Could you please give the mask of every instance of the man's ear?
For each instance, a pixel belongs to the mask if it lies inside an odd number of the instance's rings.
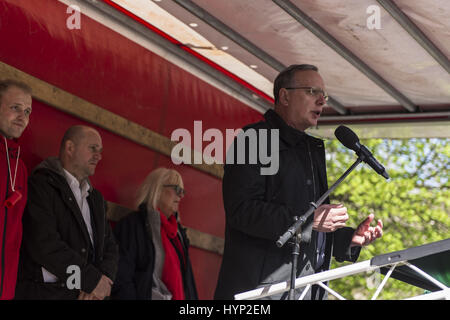
[[[289,97],[288,90],[284,88],[280,88],[279,93],[279,104],[283,106],[287,106],[289,103]]]
[[[74,152],[75,148],[75,145],[73,141],[69,140],[68,139],[65,143],[65,151],[67,154],[72,156]]]

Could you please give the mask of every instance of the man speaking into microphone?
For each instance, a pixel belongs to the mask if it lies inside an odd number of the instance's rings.
[[[315,203],[328,188],[326,173],[324,142],[306,134],[304,130],[316,125],[328,98],[323,80],[314,65],[292,65],[281,72],[274,81],[274,109],[266,112],[263,121],[246,126],[243,130],[279,129],[279,171],[273,175],[260,175],[260,168],[264,165],[259,161],[239,164],[235,161],[224,165],[223,196],[226,219],[224,252],[214,299],[233,299],[236,294],[264,286],[289,280],[292,267],[292,249],[289,244],[280,248],[276,246],[276,241],[294,222],[294,217],[303,215],[309,209],[311,201]],[[347,261],[355,262],[359,255],[361,247],[371,243],[382,235],[383,224],[379,219],[376,226],[370,226],[375,217],[372,213],[355,229],[345,225],[349,218],[346,207],[342,204],[330,204],[328,198],[326,204],[320,205],[301,228],[300,251],[298,256],[296,277],[302,277],[330,269],[332,255],[338,262]],[[305,295],[304,299],[320,300],[327,298],[327,292],[315,284]],[[259,142],[247,144],[245,150],[248,156],[253,147],[264,145]],[[271,299],[287,299],[286,293],[267,297]],[[305,288],[298,288],[295,294],[296,299],[300,296]],[[257,139],[268,139],[261,135]],[[265,145],[270,149],[270,141]],[[230,148],[237,148],[234,144]]]

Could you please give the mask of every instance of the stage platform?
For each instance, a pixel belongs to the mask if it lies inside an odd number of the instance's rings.
[[[425,300],[450,299],[450,238],[444,240],[422,245],[417,247],[393,252],[373,257],[372,259],[296,279],[295,284],[295,288],[299,288],[306,287],[299,299],[302,300],[307,291],[315,284],[320,286],[336,297],[341,300],[347,300],[326,285],[326,282],[364,272],[379,271],[384,274],[384,278],[378,287],[371,299],[376,300],[387,281],[391,277],[431,292],[419,296],[407,298],[410,299]],[[235,300],[254,299],[259,299],[289,290],[289,280],[268,286],[262,287],[235,295]]]

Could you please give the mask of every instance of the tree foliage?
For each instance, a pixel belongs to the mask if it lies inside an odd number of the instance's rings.
[[[360,164],[333,193],[330,197],[332,203],[342,203],[347,207],[350,218],[347,225],[355,227],[371,213],[375,213],[375,221],[381,219],[384,225],[384,236],[362,250],[358,261],[368,260],[377,255],[410,248],[445,239],[450,238],[450,192],[449,187],[450,179],[450,146],[445,139],[426,139],[392,140],[371,139],[362,141],[385,167],[391,179],[387,181],[377,174],[366,164]],[[346,277],[331,281],[330,287],[348,299],[370,299],[377,288],[370,287],[371,282],[380,282],[384,276],[377,273]],[[330,187],[357,158],[354,152],[344,147],[336,140],[326,140],[328,180]],[[391,278],[387,282],[378,299],[400,299],[424,293],[424,290]],[[332,268],[342,267],[344,265],[333,260]]]

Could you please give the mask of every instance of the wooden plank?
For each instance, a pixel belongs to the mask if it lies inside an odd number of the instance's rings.
[[[2,78],[8,78],[24,82],[32,88],[34,98],[52,107],[86,121],[111,132],[171,158],[171,150],[178,143],[172,141],[168,138],[140,125],[89,102],[76,96],[28,74],[0,61],[0,74]],[[205,163],[195,164],[193,159],[195,151],[191,149],[191,164],[186,164],[220,179],[223,177],[223,165],[219,164],[213,164],[209,165]]]
[[[191,228],[187,227],[187,235],[189,239],[191,245],[195,247],[222,255],[223,255],[224,239],[201,231]],[[112,221],[116,222],[123,218],[134,210],[124,207],[112,202],[108,202],[107,218]]]
[[[222,255],[223,255],[224,245],[224,239],[207,233],[202,232],[198,230],[190,228],[187,228],[187,235],[189,239],[192,246]]]

